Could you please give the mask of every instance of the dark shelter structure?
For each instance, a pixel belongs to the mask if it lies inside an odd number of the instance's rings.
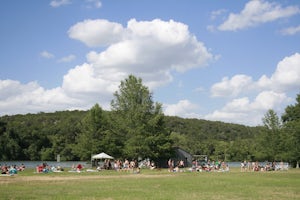
[[[171,158],[174,162],[175,167],[181,160],[184,161],[184,166],[186,167],[190,167],[192,166],[193,156],[192,154],[191,156],[191,154],[184,150],[179,147],[176,147],[174,148],[175,156],[174,158]]]
[[[174,163],[174,167],[182,160],[184,163],[184,167],[190,167],[192,166],[192,162],[194,159],[193,155],[183,149],[179,147],[174,147],[173,150],[173,156],[168,159],[171,159]],[[168,166],[168,160],[159,160],[158,163],[156,163],[159,168],[167,168]]]

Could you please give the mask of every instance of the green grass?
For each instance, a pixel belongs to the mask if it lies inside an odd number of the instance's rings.
[[[198,172],[170,173],[165,170],[157,171],[143,170],[141,174],[133,174],[124,172],[106,171],[91,173],[86,172],[82,173],[70,173],[66,172],[60,173],[38,174],[34,174],[32,170],[28,169],[13,177],[0,177],[0,199],[95,199],[116,200],[120,199],[125,200],[156,199],[179,199],[183,200],[188,199],[257,199],[300,199],[300,170],[294,169],[288,171],[268,172],[247,172],[241,173],[237,168],[228,173],[206,172]]]

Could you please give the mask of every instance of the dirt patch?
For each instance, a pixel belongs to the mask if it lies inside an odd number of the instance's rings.
[[[8,176],[6,176],[0,177],[0,185],[3,184],[11,183],[16,182],[20,182],[41,181],[57,181],[78,180],[84,180],[105,179],[110,179],[115,178],[113,179],[128,178],[154,178],[169,177],[173,175],[165,174],[150,175],[148,174],[140,174],[120,175],[100,175],[102,174],[86,175],[77,174],[69,175],[50,175],[46,174],[44,175],[23,176],[22,175]]]

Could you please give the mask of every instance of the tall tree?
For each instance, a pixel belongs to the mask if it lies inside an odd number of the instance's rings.
[[[77,139],[77,143],[74,147],[74,151],[78,157],[82,160],[89,160],[91,156],[91,154],[95,154],[102,150],[102,151],[105,150],[101,146],[101,141],[103,137],[103,132],[105,131],[107,122],[106,121],[105,115],[101,107],[97,104],[95,104],[89,111],[86,116],[82,121],[82,130],[81,134],[79,134]]]
[[[119,130],[117,131],[121,132],[125,142],[124,147],[124,155],[125,155],[131,158],[150,158],[154,160],[161,158],[165,158],[170,155],[172,145],[169,132],[166,129],[161,104],[153,102],[152,95],[147,87],[142,84],[142,79],[131,75],[124,81],[122,81],[119,87],[119,91],[114,92],[114,98],[111,103],[112,110],[117,117],[116,123]]]
[[[281,127],[281,122],[277,114],[274,110],[271,109],[267,111],[267,112],[262,120],[264,125],[266,129],[264,131],[263,129],[261,144],[260,144],[265,155],[266,159],[270,160],[274,160],[279,159],[279,155],[282,150],[280,147],[281,139],[281,132],[282,134]]]
[[[281,127],[281,123],[280,119],[274,110],[270,109],[271,110],[268,110],[266,114],[265,114],[263,119],[262,119],[264,126],[270,130],[274,131],[278,131]]]

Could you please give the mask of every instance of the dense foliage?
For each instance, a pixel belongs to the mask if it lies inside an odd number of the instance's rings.
[[[62,160],[89,160],[91,155],[104,151],[118,158],[129,158],[133,159],[142,158],[161,159],[170,156],[173,147],[180,147],[193,154],[206,154],[212,159],[220,159],[228,161],[255,160],[262,161],[271,160],[294,162],[299,161],[300,151],[299,147],[300,141],[300,94],[296,99],[296,104],[288,106],[281,118],[272,110],[268,111],[262,120],[264,126],[252,127],[242,125],[196,119],[186,119],[178,117],[163,116],[161,105],[152,101],[152,96],[147,87],[142,85],[142,80],[131,75],[126,80],[121,82],[119,89],[114,95],[111,105],[113,111],[104,111],[97,103],[89,111],[62,111],[58,112],[5,116],[0,117],[0,160],[55,160],[58,153]]]

